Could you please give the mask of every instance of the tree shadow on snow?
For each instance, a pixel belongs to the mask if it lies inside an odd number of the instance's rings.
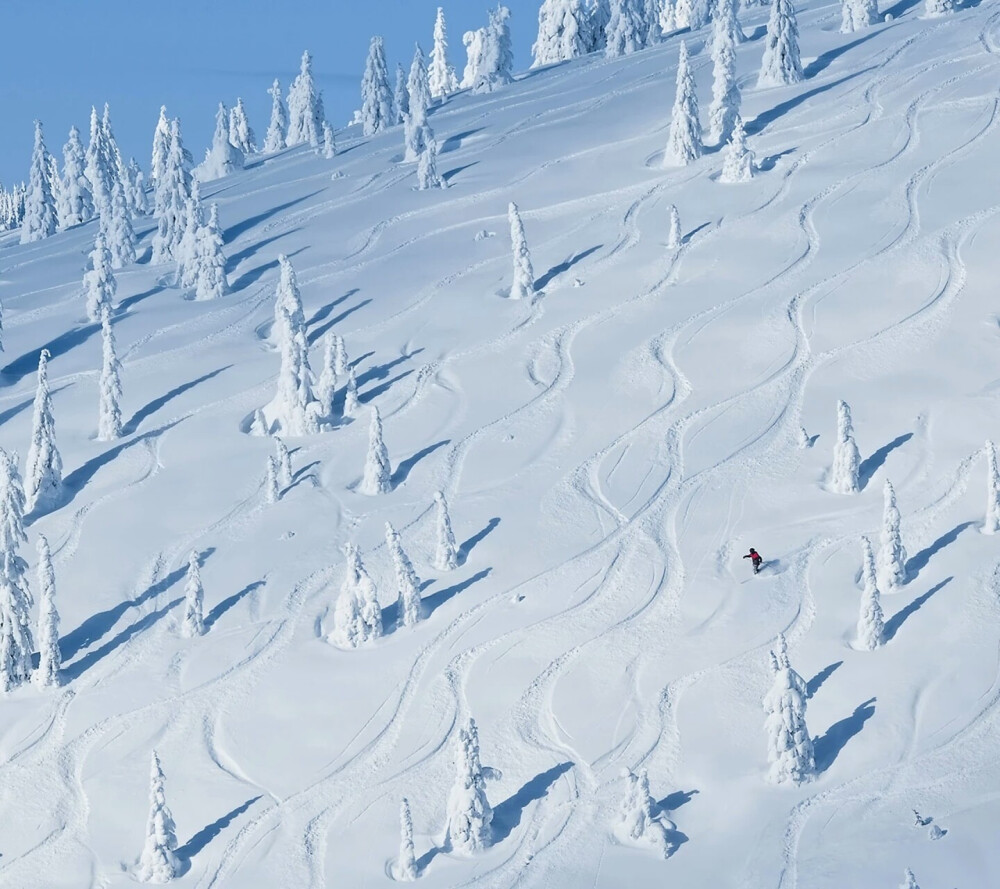
[[[442,178],[446,184],[450,185],[452,178],[453,178],[462,172],[479,164],[478,160],[452,169],[442,174]]]
[[[464,131],[450,136],[444,140],[438,154],[445,154],[457,150],[462,147],[463,140],[476,134],[483,131],[485,127],[481,127]]]
[[[922,0],[902,0],[891,7],[883,11],[882,16],[890,15],[895,19],[900,18],[903,14],[919,4]]]
[[[321,193],[324,189],[319,189],[311,193],[268,209],[257,215],[246,219],[223,230],[223,242],[227,245],[237,238],[257,225]]]
[[[893,639],[902,625],[910,616],[921,608],[928,600],[945,586],[954,578],[949,576],[926,592],[905,606],[888,620],[884,623],[884,638],[886,642]]]
[[[400,462],[391,477],[391,482],[393,489],[404,483],[412,470],[416,464],[429,455],[440,448],[450,443],[450,440],[442,440],[420,450],[410,457]]]
[[[458,554],[458,560],[460,565],[465,565],[469,554],[475,546],[491,533],[500,523],[501,519],[497,516],[490,519],[485,527],[462,543],[459,547]]]
[[[794,153],[797,150],[794,148],[790,148],[772,155],[764,156],[757,165],[757,169],[761,172],[768,172],[774,168],[778,160],[787,155]],[[814,438],[818,438],[817,434]]]
[[[929,546],[917,553],[907,561],[905,569],[908,578],[913,579],[926,567],[932,557],[938,552],[954,542],[963,531],[974,526],[975,522],[967,521],[960,524],[937,539]]]
[[[221,601],[216,605],[205,615],[204,622],[206,630],[211,628],[224,614],[244,598],[259,589],[266,585],[266,580],[259,580],[249,584],[236,593]]]
[[[691,801],[695,795],[699,793],[698,789],[694,789],[690,791],[676,791],[668,795],[656,803],[657,808],[664,813],[669,813],[674,811]]]
[[[370,382],[386,379],[393,368],[411,359],[415,356],[423,352],[425,348],[421,347],[411,352],[402,355],[397,358],[379,365],[373,366],[356,377],[356,381],[359,386],[365,385]]]
[[[116,311],[120,313],[126,313],[135,305],[157,294],[162,292],[166,289],[166,285],[162,284],[157,284],[149,289],[140,293],[132,295],[121,300],[117,306]]]
[[[136,431],[141,422],[164,406],[170,401],[202,383],[211,379],[233,366],[228,364],[198,378],[176,387],[163,395],[151,401],[146,405],[138,410],[128,422],[123,426],[123,434],[128,435]]]
[[[293,490],[306,481],[312,481],[315,488],[318,487],[318,481],[315,475],[311,470],[320,465],[320,461],[316,460],[296,470],[292,477],[291,483],[281,491],[281,497]]]
[[[745,130],[747,135],[756,135],[763,131],[767,126],[812,98],[860,76],[875,70],[875,66],[869,67],[847,75],[839,79],[803,92],[798,95],[778,104],[771,109],[762,113],[746,124]]]
[[[230,275],[243,261],[253,256],[266,246],[299,231],[299,228],[295,228],[288,231],[282,232],[258,241],[231,255],[227,258],[225,272]]]
[[[366,298],[328,321],[320,327],[308,334],[308,341],[311,346],[321,338],[333,327],[372,302],[372,298]]]
[[[824,70],[839,57],[854,48],[883,33],[884,29],[871,28],[867,34],[857,39],[824,52],[811,61],[803,70],[804,77],[808,79],[816,76]]]
[[[859,705],[851,715],[833,724],[824,735],[814,740],[814,752],[817,773],[821,773],[827,770],[833,763],[841,751],[852,738],[860,733],[868,719],[874,715],[876,698],[874,697]]]
[[[319,309],[310,317],[306,323],[307,327],[311,327],[327,318],[333,309],[337,306],[345,302],[351,297],[361,291],[356,287],[349,290],[344,294],[328,303]]]
[[[230,290],[234,292],[238,291],[256,282],[265,274],[269,271],[279,266],[279,261],[277,258],[272,261],[260,265],[248,271],[235,280],[230,283]],[[308,249],[309,248],[304,246],[298,250],[285,255],[291,259]]]
[[[890,453],[910,440],[913,436],[913,432],[908,432],[897,437],[877,450],[869,457],[862,461],[859,467],[859,482],[862,490],[867,487],[868,483],[877,470],[883,466]]]
[[[550,788],[559,778],[573,767],[572,762],[563,762],[537,775],[526,783],[512,796],[494,807],[492,826],[494,843],[504,842],[519,824],[524,810],[528,805],[545,797]]]
[[[34,400],[34,395],[8,409],[0,413],[0,426],[9,420],[21,413],[33,404]],[[71,382],[54,389],[49,394],[54,395],[75,384]]]
[[[431,595],[424,597],[422,601],[425,615],[428,617],[446,602],[452,598],[490,575],[493,568],[485,568],[465,580],[443,589]],[[395,626],[395,614],[393,616],[391,625]]]
[[[166,591],[187,574],[187,564],[179,567],[151,585],[142,593],[134,599],[126,600],[105,611],[95,614],[88,618],[74,630],[62,637],[59,643],[62,660],[65,662],[106,635],[130,608],[138,608],[151,599]],[[215,547],[210,547],[199,554],[199,564],[201,567],[215,551]]]
[[[238,817],[244,813],[256,802],[261,799],[261,795],[250,799],[205,827],[197,833],[185,844],[177,848],[176,855],[184,861],[188,861],[201,851]]]
[[[578,263],[604,246],[603,244],[599,244],[577,253],[551,268],[541,276],[534,283],[534,287],[536,291],[542,290],[557,276],[569,270]]]
[[[843,664],[842,660],[829,665],[824,668],[806,683],[807,695],[810,699],[813,697],[825,681]]]
[[[363,393],[359,393],[358,399],[361,404],[367,404],[387,391],[396,383],[413,374],[415,372],[411,369],[404,372],[370,389]]]

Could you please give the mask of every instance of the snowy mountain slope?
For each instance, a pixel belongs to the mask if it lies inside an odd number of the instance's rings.
[[[6,448],[27,449],[38,350],[46,344],[69,501],[30,525],[52,542],[59,592],[66,687],[51,693],[19,689],[0,708],[0,883],[25,887],[130,886],[146,818],[149,749],[159,750],[188,869],[178,886],[384,886],[398,846],[398,800],[410,798],[424,885],[834,887],[895,886],[908,865],[925,887],[986,885],[1000,867],[992,841],[1000,778],[992,754],[999,684],[995,540],[978,532],[986,496],[982,444],[997,429],[996,316],[998,14],[987,3],[932,21],[904,1],[891,22],[850,38],[838,34],[839,7],[806,4],[799,17],[807,81],[791,88],[754,90],[764,13],[748,13],[738,59],[748,131],[763,172],[746,186],[716,183],[719,156],[661,171],[679,38],[625,60],[586,59],[536,72],[491,97],[458,96],[431,114],[449,190],[418,193],[398,130],[369,140],[342,134],[335,161],[295,149],[202,189],[221,206],[233,294],[213,303],[182,301],[166,267],[139,264],[121,272],[115,329],[124,366],[127,437],[113,446],[95,442],[100,327],[86,323],[79,282],[95,223],[25,247],[0,241],[0,294],[6,314],[0,438]],[[277,505],[263,502],[268,441],[244,434],[252,411],[272,399],[279,360],[269,340],[278,252],[294,262],[314,343],[330,328],[344,335],[364,400],[382,410],[395,490],[376,499],[356,493],[367,446],[367,416],[324,435],[291,441],[296,479]],[[382,527],[391,520],[425,581],[428,620],[353,652],[326,644],[347,541],[358,542],[392,626],[396,597]],[[812,693],[807,714],[821,775],[796,790],[769,786],[761,700],[771,680],[767,654],[781,631]],[[490,785],[496,847],[470,861],[440,850],[457,723],[471,713],[478,721],[484,762],[504,772]],[[854,651],[861,534],[878,535],[884,478],[898,493],[911,580],[884,601],[891,641],[877,652]],[[642,767],[685,840],[669,861],[612,839],[624,768]],[[865,490],[850,497],[825,491],[839,398],[852,405]],[[542,296],[531,304],[500,298],[510,283],[507,201],[520,203]],[[192,547],[202,553],[209,634],[190,641],[178,633],[184,571]],[[433,491],[445,490],[465,558],[453,573],[433,570]],[[687,36],[704,108],[712,69],[700,32]],[[669,203],[678,205],[686,237],[679,249],[666,248]],[[948,832],[937,843],[912,825],[914,807]],[[757,579],[739,557],[752,543],[771,564]],[[799,426],[818,439],[800,450]]]

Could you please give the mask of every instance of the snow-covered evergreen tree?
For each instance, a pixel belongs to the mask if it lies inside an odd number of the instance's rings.
[[[336,367],[336,349],[335,340],[336,334],[329,330],[324,337],[323,360],[322,369],[315,388],[315,394],[322,416],[332,420],[334,414],[334,402],[338,378]]]
[[[328,637],[329,641],[343,648],[355,648],[382,636],[381,610],[378,604],[375,585],[363,564],[358,548],[350,543],[345,546],[346,561],[344,578],[334,611],[334,625]]]
[[[312,73],[312,59],[309,52],[305,51],[301,59],[300,72],[293,82],[289,90],[287,103],[289,119],[286,140],[288,146],[305,143],[317,148],[321,143],[322,127],[325,116],[321,94],[317,88]]]
[[[1000,532],[1000,473],[998,469],[996,449],[993,441],[987,440],[985,447],[987,466],[987,501],[985,519],[982,532],[986,534],[994,534]]]
[[[159,224],[152,241],[152,262],[160,263],[173,259],[187,226],[187,214],[188,202],[191,196],[191,176],[188,171],[186,153],[183,147],[179,121],[175,119],[171,123],[171,138],[163,174],[157,182],[156,199],[156,212],[160,214]]]
[[[437,100],[458,89],[458,81],[454,68],[447,62],[447,33],[445,17],[443,8],[438,7],[433,34],[433,46],[430,59],[429,78],[430,95]]]
[[[344,402],[343,413],[346,418],[353,418],[358,412],[360,405],[356,375],[352,365],[347,371],[347,382],[345,388],[345,398]]]
[[[91,111],[89,142],[85,156],[85,173],[90,183],[95,209],[98,214],[106,214],[110,205],[112,186],[116,173],[112,168],[108,150],[105,141],[105,132],[94,106]]]
[[[318,431],[310,418],[309,406],[312,401],[312,376],[309,363],[305,320],[294,270],[284,254],[279,256],[279,280],[276,292],[274,329],[281,356],[277,396],[272,405],[272,411],[280,429],[285,435],[300,436]]]
[[[486,775],[480,761],[478,730],[474,719],[470,718],[465,726],[461,727],[458,732],[456,749],[456,778],[448,799],[447,812],[446,845],[452,852],[471,854],[489,847],[492,843],[492,827],[493,811],[487,798],[485,787]]]
[[[764,699],[764,708],[767,715],[765,727],[768,738],[769,780],[774,783],[788,783],[797,784],[809,779],[815,771],[813,747],[805,722],[806,697],[790,666],[779,658],[774,658],[771,665],[776,667],[773,687]]]
[[[432,103],[432,96],[429,81],[429,76],[424,55],[421,48],[417,43],[408,76],[407,85],[410,114],[421,123],[425,121],[427,111]]]
[[[219,298],[228,294],[228,284],[225,271],[226,259],[224,252],[224,242],[218,216],[218,204],[212,203],[208,222],[198,227],[194,249],[195,283],[195,299],[202,300]]]
[[[204,161],[196,168],[195,173],[199,180],[206,181],[222,178],[244,167],[244,156],[242,151],[230,142],[230,115],[225,105],[220,102],[217,109],[214,134],[211,148],[207,150]]]
[[[147,822],[145,844],[134,875],[140,882],[157,883],[167,883],[180,874],[181,864],[176,855],[177,845],[176,830],[172,815],[166,803],[164,784],[164,775],[157,753],[153,750],[151,760],[150,793],[150,807]]]
[[[386,543],[393,563],[397,588],[397,628],[414,626],[423,617],[420,589],[420,582],[411,562],[403,548],[399,535],[388,521],[385,526]]]
[[[955,0],[925,0],[924,13],[925,17],[936,17],[952,13],[955,9]]]
[[[203,610],[204,592],[200,574],[199,555],[193,550],[189,557],[185,590],[185,601],[182,634],[189,637],[204,635],[205,630]]]
[[[838,404],[838,419],[837,440],[834,447],[833,463],[828,486],[833,492],[845,494],[855,493],[860,490],[860,454],[855,441],[850,408],[842,399]]]
[[[275,435],[273,438],[275,446],[275,458],[278,469],[278,478],[281,485],[286,487],[292,484],[292,469],[291,458],[289,450],[283,441],[279,436]]]
[[[883,518],[876,572],[879,589],[886,593],[894,592],[905,583],[907,554],[902,542],[900,528],[901,517],[896,502],[895,492],[891,483],[886,479],[883,492],[884,500]]]
[[[448,505],[443,492],[436,491],[434,497],[437,508],[436,526],[437,530],[437,541],[434,564],[437,569],[443,571],[452,570],[458,567],[459,549],[457,545],[451,523]]]
[[[229,141],[245,155],[251,154],[257,151],[255,134],[250,126],[242,98],[238,98],[235,106],[231,109],[229,117]]]
[[[362,494],[375,495],[386,493],[391,490],[391,468],[387,450],[383,440],[383,428],[381,418],[377,406],[372,405],[369,434],[369,444],[363,477],[359,489]]]
[[[606,40],[605,51],[607,58],[615,58],[631,54],[644,48],[647,27],[644,19],[642,0],[610,0],[610,18],[605,29]]]
[[[28,512],[50,508],[58,502],[62,483],[62,461],[55,439],[55,424],[47,373],[47,363],[51,353],[46,349],[42,349],[39,356],[36,393],[34,403],[31,441],[28,452],[25,474],[25,507]]]
[[[534,293],[534,277],[533,268],[518,207],[514,202],[510,202],[508,209],[508,220],[510,228],[513,260],[513,281],[509,298],[516,299],[531,298]]]
[[[57,212],[59,229],[63,230],[87,221],[94,216],[94,205],[89,181],[85,174],[85,156],[78,129],[74,126],[70,129],[68,141],[63,147],[63,155],[64,163],[62,185]]]
[[[723,183],[729,184],[746,182],[751,180],[755,172],[754,153],[747,147],[745,132],[741,116],[737,113],[730,138],[723,150],[723,164],[719,179]]]
[[[437,173],[437,165],[438,145],[431,128],[424,124],[422,138],[423,148],[418,161],[417,177],[419,190],[425,190],[437,188],[445,188],[448,183]]]
[[[576,58],[587,53],[589,49],[587,41],[589,29],[589,16],[583,6],[582,0],[543,0],[538,15],[538,34],[532,49],[533,59],[532,68]]]
[[[146,215],[150,212],[146,192],[144,175],[138,164],[134,158],[131,158],[126,168],[127,180],[127,197],[131,212],[136,215]]]
[[[875,561],[870,540],[864,535],[861,539],[862,547],[862,580],[863,586],[857,630],[857,647],[871,651],[882,645],[884,641],[884,617],[880,602],[880,593],[877,581]]]
[[[408,163],[418,161],[424,150],[424,144],[423,140],[425,131],[418,108],[412,113],[407,113],[403,116],[404,134],[404,153],[403,160]]]
[[[587,24],[586,43],[588,52],[601,51],[606,48],[607,35],[606,30],[611,18],[610,0],[586,0],[586,11],[588,18]]]
[[[661,23],[661,17],[664,0],[643,0],[643,12],[644,30],[642,36],[642,41],[645,46],[651,46],[661,41],[663,37],[663,31]]]
[[[99,382],[99,410],[98,441],[110,441],[119,438],[122,433],[122,423],[120,403],[122,396],[122,387],[120,374],[121,366],[116,353],[116,342],[110,319],[110,310],[104,305],[101,318],[102,328],[103,356],[102,369]]]
[[[413,836],[413,826],[409,804],[407,798],[402,798],[400,812],[400,829],[401,833],[399,858],[393,870],[393,876],[398,881],[415,881],[419,875],[415,856]]]
[[[489,93],[512,82],[513,78],[513,52],[509,25],[510,11],[507,7],[500,5],[489,12],[489,22],[483,34],[482,50],[475,81],[472,88],[474,93]]]
[[[114,135],[111,121],[109,104],[105,102],[101,126],[102,140],[102,146],[111,176],[111,184],[113,185],[115,179],[124,182],[126,167],[121,153]]]
[[[409,97],[407,85],[407,74],[401,63],[397,63],[395,89],[393,97],[393,120],[394,124],[402,124],[406,115],[409,113]]]
[[[30,626],[30,609],[33,603],[25,575],[26,564],[16,551],[26,539],[23,527],[24,493],[17,467],[16,455],[10,455],[0,447],[0,690],[8,691],[29,681],[34,647]]]
[[[267,92],[272,98],[272,108],[269,125],[265,136],[264,151],[269,153],[281,150],[286,147],[286,134],[288,126],[288,112],[282,97],[279,80],[275,79]]]
[[[864,29],[876,23],[878,19],[878,9],[877,0],[842,0],[841,8],[842,14],[841,33],[850,33]]]
[[[131,220],[131,215],[123,180],[115,176],[111,182],[110,200],[101,207],[100,214],[100,227],[104,235],[107,248],[111,257],[112,268],[119,269],[134,262],[136,258],[136,239]]]
[[[328,122],[324,120],[322,131],[322,156],[326,159],[333,159],[336,155],[336,141],[334,131]]]
[[[470,88],[476,85],[483,62],[486,39],[486,28],[481,28],[474,31],[465,32],[463,36],[463,43],[466,49],[467,59],[460,85],[463,88]]]
[[[39,594],[38,648],[39,654],[39,664],[32,678],[35,684],[40,687],[56,687],[60,685],[61,655],[59,644],[59,617],[55,602],[55,581],[49,545],[45,535],[39,535],[36,548],[38,558],[37,567],[37,575]]]
[[[672,112],[670,129],[663,160],[664,167],[684,166],[692,162],[702,155],[701,127],[698,114],[698,105],[693,74],[690,69],[685,41],[681,41],[676,79],[676,89],[675,100]]]
[[[50,181],[50,156],[45,145],[41,123],[35,120],[34,129],[34,144],[31,159],[28,188],[25,198],[25,211],[20,234],[20,244],[26,244],[41,240],[50,236],[56,232],[58,220],[56,204]]]
[[[640,769],[637,774],[626,768],[621,773],[627,785],[621,801],[618,816],[620,832],[624,839],[648,844],[659,850],[664,857],[668,857],[672,850],[668,832],[675,830],[675,825],[667,819],[660,817],[657,811],[657,806],[650,792],[648,776],[646,769]]]
[[[899,889],[921,889],[918,885],[914,874],[911,869],[906,868],[904,872],[904,882],[900,885]]]
[[[758,87],[777,86],[799,82],[803,79],[798,40],[798,29],[794,6],[792,0],[773,0],[769,18],[761,67],[758,78]]]
[[[382,37],[374,36],[371,40],[361,89],[362,93],[361,119],[364,135],[369,136],[382,131],[392,125],[394,120],[391,93]]]
[[[184,288],[194,287],[197,279],[197,253],[199,232],[204,223],[203,209],[200,196],[200,185],[198,179],[192,179],[189,199],[187,199],[184,216],[185,228],[180,240],[174,252],[176,267],[175,282]]]
[[[267,422],[263,412],[260,408],[256,408],[252,414],[250,426],[249,430],[249,434],[256,437],[262,437],[269,434]]]
[[[98,232],[93,250],[90,255],[90,269],[85,273],[83,283],[88,319],[92,322],[100,321],[105,308],[110,310],[117,290],[117,283],[112,270],[112,257],[106,246],[103,233]]]
[[[264,493],[266,502],[270,504],[278,503],[281,495],[278,478],[280,472],[277,461],[274,456],[269,456],[267,460],[266,469]]]
[[[159,117],[154,133],[151,161],[150,173],[154,186],[159,187],[159,182],[165,172],[171,137],[170,124],[166,114],[166,106],[161,106]]]
[[[681,246],[683,237],[680,225],[680,220],[678,208],[675,204],[669,204],[669,228],[667,242],[666,246],[672,249]]]
[[[735,0],[719,0],[719,15],[714,19],[712,46],[713,72],[713,97],[709,112],[709,123],[710,139],[717,144],[725,144],[731,136],[740,107],[741,98],[735,75],[735,34],[733,25],[735,21]]]

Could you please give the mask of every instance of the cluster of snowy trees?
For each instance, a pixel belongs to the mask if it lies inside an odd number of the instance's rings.
[[[21,225],[24,216],[27,187],[23,182],[14,186],[13,190],[8,190],[0,184],[0,231],[7,231],[15,229]]]

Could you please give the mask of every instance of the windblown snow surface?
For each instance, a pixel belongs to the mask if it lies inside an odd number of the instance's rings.
[[[221,208],[233,294],[217,302],[188,302],[148,260],[120,272],[115,329],[124,367],[126,437],[111,445],[95,442],[100,328],[85,321],[80,281],[97,222],[22,248],[10,234],[0,244],[6,347],[0,398],[0,444],[26,453],[37,355],[46,345],[68,490],[63,506],[31,522],[53,544],[66,680],[59,690],[18,689],[0,705],[0,884],[12,887],[127,887],[144,838],[150,748],[160,752],[189,887],[374,887],[391,883],[401,796],[412,805],[423,886],[890,888],[910,866],[924,888],[993,886],[999,873],[1000,555],[996,538],[979,534],[985,506],[984,440],[1000,433],[998,106],[1000,15],[989,1],[931,21],[903,0],[888,23],[842,37],[838,5],[807,3],[799,11],[806,81],[788,88],[755,89],[766,8],[746,13],[738,62],[749,134],[762,171],[749,185],[720,185],[716,151],[686,169],[661,170],[679,38],[619,62],[593,57],[531,73],[493,96],[457,96],[431,114],[449,190],[418,193],[398,129],[368,140],[348,130],[332,162],[295,148],[202,189]],[[370,498],[356,492],[367,446],[367,413],[323,435],[292,441],[295,480],[274,506],[263,499],[268,440],[246,434],[248,416],[274,395],[278,358],[268,337],[279,252],[297,268],[318,370],[320,337],[330,328],[344,335],[365,403],[380,406],[394,471],[392,493]],[[353,652],[326,643],[347,541],[359,543],[393,629],[395,592],[382,529],[393,522],[423,581],[427,620]],[[781,631],[811,693],[807,715],[820,774],[799,789],[768,785],[761,699],[772,681],[767,654]],[[898,490],[910,580],[884,601],[890,642],[872,654],[852,648],[859,604],[860,534],[878,535],[884,478]],[[493,767],[494,848],[470,860],[441,849],[456,729],[471,714],[479,723],[483,763]],[[648,768],[653,794],[679,829],[670,859],[613,838],[624,768]],[[863,460],[861,494],[841,497],[825,490],[839,398],[850,403]],[[532,302],[504,299],[511,268],[507,201],[520,204],[541,294]],[[208,635],[188,640],[179,634],[185,563],[192,548],[202,551]],[[463,555],[459,569],[433,571],[435,489],[445,490]],[[705,30],[687,35],[704,112],[711,78]],[[676,250],[666,247],[670,203],[679,206],[685,238]],[[757,579],[740,556],[753,544],[769,563]],[[947,832],[936,842],[914,823],[913,808]]]

